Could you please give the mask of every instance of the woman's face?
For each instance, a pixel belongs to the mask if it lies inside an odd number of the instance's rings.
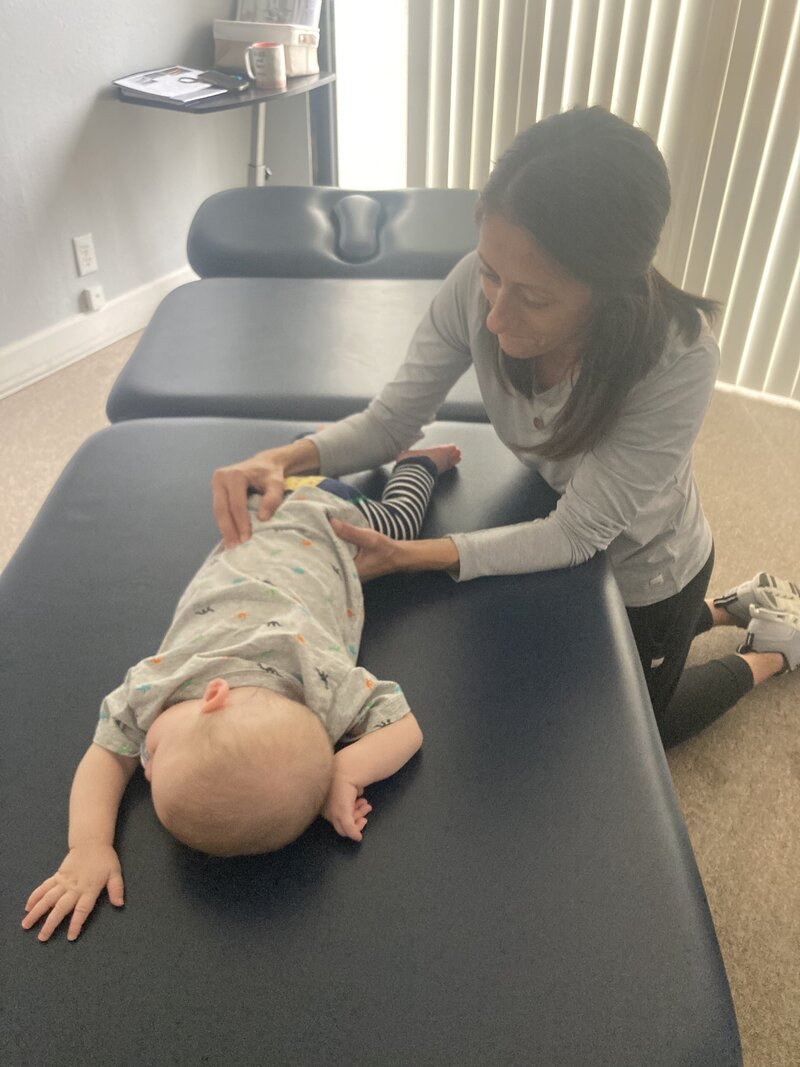
[[[580,338],[588,323],[593,306],[593,292],[588,286],[569,275],[540,249],[528,232],[497,215],[488,215],[482,220],[477,251],[481,261],[481,284],[491,308],[486,320],[487,328],[498,337],[502,349],[509,357],[517,359],[538,359],[544,357],[554,365],[562,365],[565,370],[573,364],[577,355]]]

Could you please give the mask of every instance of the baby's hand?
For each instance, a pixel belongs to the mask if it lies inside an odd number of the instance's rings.
[[[56,873],[33,891],[24,907],[28,913],[22,921],[22,927],[29,930],[45,913],[50,912],[38,935],[39,942],[47,941],[66,915],[72,915],[67,934],[68,940],[73,941],[78,937],[102,890],[106,888],[112,904],[122,906],[124,902],[124,888],[120,863],[113,846],[90,842],[71,849]]]
[[[340,774],[335,774],[322,814],[340,835],[358,841],[362,841],[362,832],[367,823],[367,814],[373,809],[363,795],[363,791]]]

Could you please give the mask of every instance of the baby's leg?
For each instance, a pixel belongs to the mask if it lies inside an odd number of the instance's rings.
[[[423,450],[406,452],[401,454],[384,488],[380,502],[361,497],[353,501],[368,520],[373,529],[397,540],[410,540],[418,537],[431,496],[439,474],[455,466],[461,460],[460,452],[454,444]]]

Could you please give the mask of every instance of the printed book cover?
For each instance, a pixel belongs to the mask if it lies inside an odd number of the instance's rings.
[[[225,93],[225,89],[210,84],[199,79],[202,71],[181,66],[165,68],[141,72],[115,80],[113,84],[119,87],[123,95],[138,98],[157,100],[166,100],[176,103],[185,104]]]

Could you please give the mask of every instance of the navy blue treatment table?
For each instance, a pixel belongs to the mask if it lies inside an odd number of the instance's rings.
[[[291,418],[330,422],[364,408],[402,363],[411,337],[441,283],[428,279],[314,278],[208,278],[179,287],[163,299],[133,353],[114,384],[106,406],[110,422],[159,416],[230,416],[252,418]],[[470,421],[488,421],[472,367],[453,388],[439,412],[440,418]]]
[[[250,277],[442,279],[477,242],[476,191],[459,189],[407,189],[358,191],[329,186],[270,186],[263,188],[236,188],[213,194],[198,207],[186,240],[189,262],[200,277]]]
[[[157,646],[181,589],[217,538],[208,498],[211,470],[308,429],[303,423],[179,419],[126,422],[96,434],[74,456],[0,580],[3,922],[1,1062],[8,1067],[199,1067],[332,1067],[522,1067],[731,1067],[741,1062],[734,1012],[712,922],[655,727],[622,603],[603,557],[573,570],[456,584],[443,574],[387,577],[366,586],[367,621],[361,660],[378,674],[401,681],[426,735],[422,751],[396,776],[367,790],[374,809],[361,846],[340,838],[321,820],[282,853],[235,860],[210,860],[179,845],[157,824],[143,777],[137,772],[122,804],[117,841],[126,883],[126,907],[118,912],[103,899],[75,945],[62,930],[44,946],[18,927],[27,895],[64,858],[69,782],[94,729],[99,701],[131,664]],[[554,495],[479,425],[437,425],[429,440],[462,444],[464,464],[440,480],[425,534],[522,520],[551,510]]]
[[[174,290],[160,305],[110,394],[106,411],[111,422],[159,416],[230,416],[254,418],[290,418],[330,421],[363,409],[401,364],[414,331],[448,271],[476,245],[475,191],[452,189],[408,189],[359,192],[332,187],[272,187],[228,190],[210,196],[196,212],[187,239],[188,258],[202,280]],[[439,418],[487,421],[472,368],[448,395]]]

